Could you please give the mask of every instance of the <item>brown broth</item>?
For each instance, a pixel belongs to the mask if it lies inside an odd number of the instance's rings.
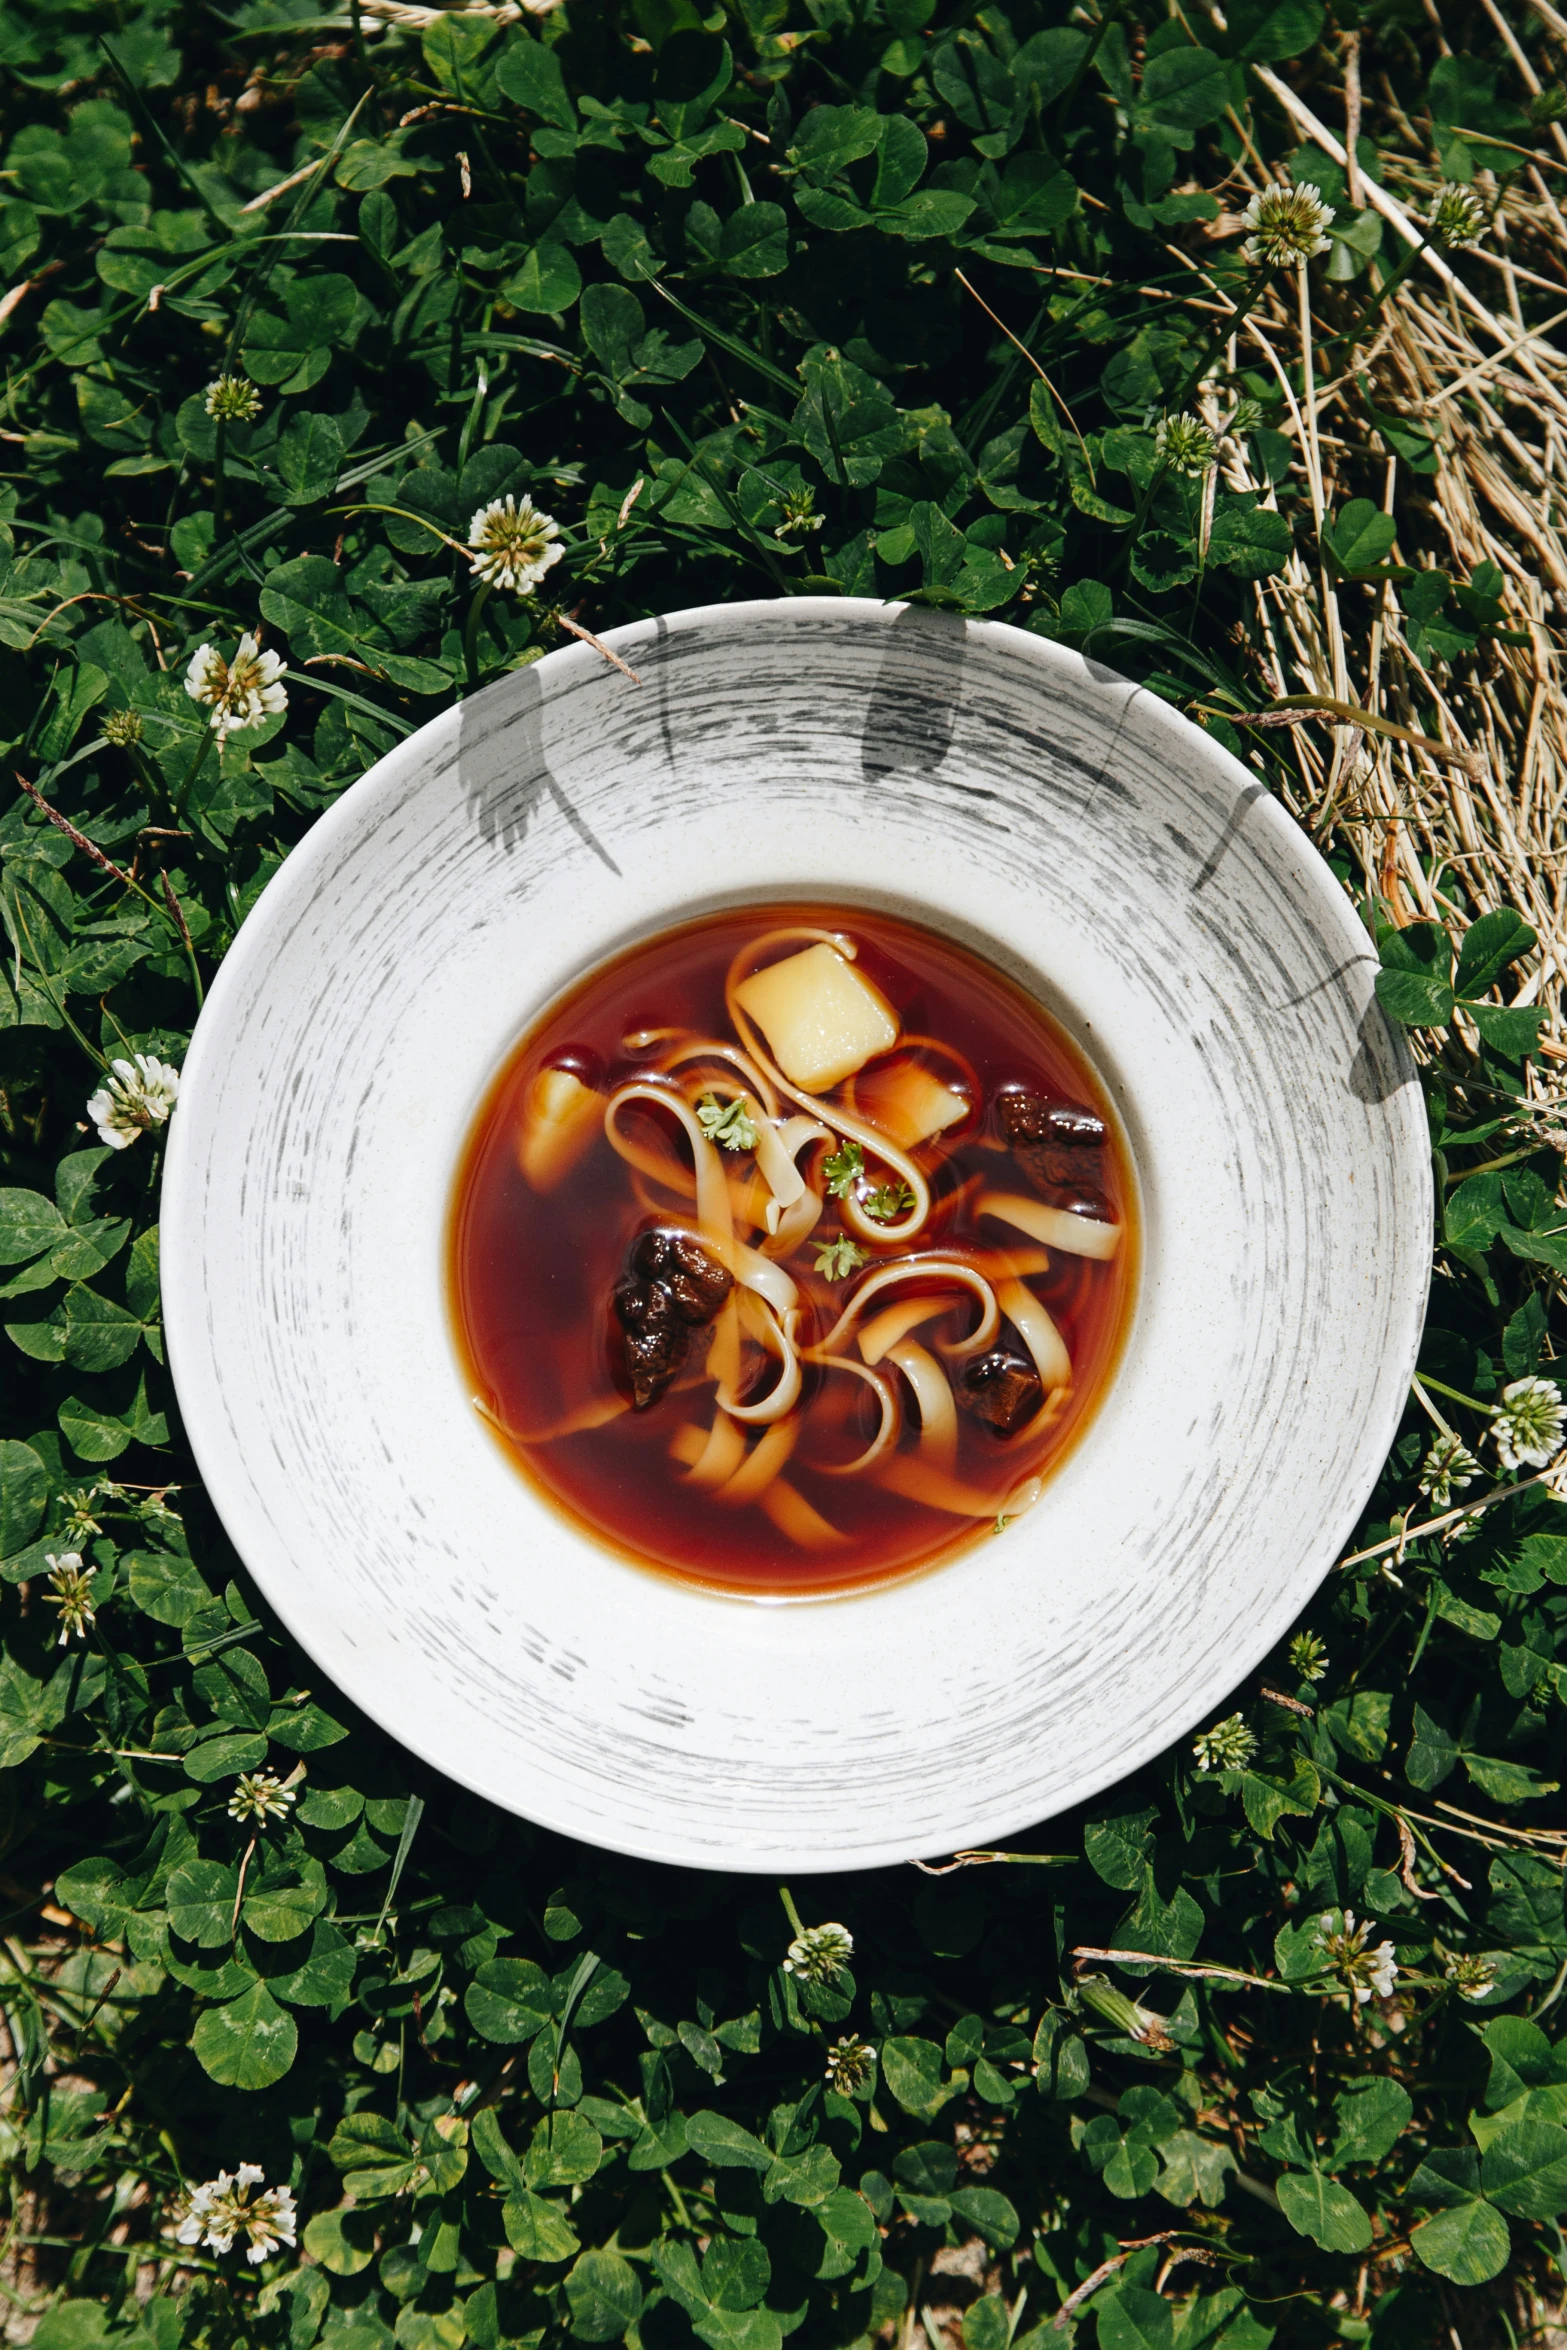
[[[725,972],[745,943],[783,925],[810,924],[852,935],[863,970],[899,1012],[904,1036],[935,1036],[967,1060],[981,1088],[982,1106],[955,1133],[915,1154],[931,1186],[933,1209],[917,1246],[984,1253],[1032,1248],[1024,1233],[968,1213],[979,1185],[1028,1195],[1034,1187],[1002,1141],[993,1101],[999,1087],[1024,1081],[1053,1099],[1089,1105],[1106,1121],[1107,1144],[1093,1156],[1093,1182],[1124,1229],[1120,1252],[1108,1263],[1051,1251],[1049,1268],[1027,1280],[1065,1338],[1074,1371],[1064,1408],[1044,1432],[1004,1439],[960,1408],[955,1479],[1001,1506],[1021,1480],[1056,1468],[1094,1416],[1123,1346],[1139,1265],[1135,1186],[1118,1124],[1090,1067],[1052,1019],[1001,972],[933,932],[881,913],[796,904],[729,911],[656,936],[601,967],[556,1002],[510,1053],[466,1139],[454,1188],[448,1238],[449,1297],[458,1349],[472,1395],[527,1478],[576,1523],[625,1558],[725,1592],[767,1599],[853,1590],[942,1562],[995,1531],[995,1517],[960,1517],[892,1492],[867,1475],[836,1477],[811,1462],[851,1460],[875,1434],[877,1401],[864,1382],[806,1366],[801,1439],[785,1471],[789,1484],[846,1539],[837,1549],[802,1550],[758,1506],[726,1507],[689,1483],[670,1446],[680,1425],[713,1425],[714,1384],[700,1373],[708,1334],[699,1330],[683,1378],[653,1406],[547,1442],[530,1440],[585,1404],[627,1390],[610,1298],[636,1236],[659,1220],[638,1197],[633,1171],[600,1134],[557,1189],[535,1193],[520,1170],[516,1147],[528,1088],[542,1067],[568,1051],[596,1056],[601,1092],[647,1069],[652,1055],[627,1053],[623,1039],[641,1029],[683,1027],[736,1042],[724,1005]],[[832,1199],[814,1233],[784,1261],[802,1293],[801,1345],[823,1336],[871,1267],[833,1283],[813,1270],[818,1241],[840,1230]],[[975,1326],[969,1298],[912,1334],[931,1352]],[[673,1119],[629,1110],[621,1124],[691,1161]],[[918,1416],[906,1385],[900,1455],[918,1454]],[[775,1369],[751,1346],[751,1396],[768,1388]],[[825,1146],[807,1146],[798,1164],[819,1189]],[[999,1338],[1027,1354],[1005,1319]],[[952,1065],[930,1055],[927,1065],[947,1077]]]

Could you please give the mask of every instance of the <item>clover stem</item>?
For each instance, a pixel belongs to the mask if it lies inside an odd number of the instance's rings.
[[[214,739],[215,729],[209,727],[204,728],[194,757],[174,798],[173,806],[176,817],[182,819],[188,798]]]
[[[221,539],[224,525],[226,438],[226,418],[221,415],[217,419],[214,446],[214,464],[212,492],[213,540],[214,546]]]
[[[367,82],[372,90],[378,87],[375,73],[365,41],[360,0],[351,0],[351,12],[352,35],[356,57]]]
[[[469,691],[477,691],[479,686],[478,655],[478,626],[485,606],[492,592],[492,584],[486,581],[479,586],[472,599],[464,631],[464,656],[466,677]]]
[[[1451,1387],[1423,1371],[1419,1376],[1420,1384],[1487,1416],[1498,1416],[1499,1407],[1485,1403]]]
[[[1274,274],[1273,265],[1264,263],[1254,269],[1251,277],[1243,289],[1232,312],[1226,314],[1212,330],[1193,368],[1189,370],[1174,403],[1176,410],[1182,409],[1198,388],[1211,362],[1227,339],[1244,323]]]
[[[1368,324],[1398,291],[1410,274],[1416,262],[1429,247],[1429,241],[1422,236],[1419,242],[1410,246],[1396,268],[1370,297],[1350,326],[1329,337],[1321,347],[1322,353],[1341,343],[1355,344]]]

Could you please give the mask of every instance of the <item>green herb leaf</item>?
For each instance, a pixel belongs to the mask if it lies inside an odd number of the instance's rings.
[[[738,1095],[722,1103],[712,1096],[705,1097],[698,1105],[698,1119],[703,1133],[728,1151],[737,1152],[755,1149],[759,1134],[748,1108],[748,1096]]]
[[[813,1242],[815,1270],[831,1281],[842,1280],[871,1260],[869,1254],[845,1234],[827,1240]]]

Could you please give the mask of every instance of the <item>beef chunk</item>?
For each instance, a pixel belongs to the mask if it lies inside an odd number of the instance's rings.
[[[624,1334],[625,1363],[632,1383],[635,1408],[642,1411],[658,1401],[674,1380],[689,1354],[694,1329],[713,1320],[732,1288],[732,1275],[694,1236],[681,1230],[655,1229],[641,1235],[631,1249],[629,1274],[615,1289],[613,1303]]]
[[[679,1312],[670,1291],[660,1282],[629,1279],[618,1283],[612,1300],[623,1331],[626,1367],[632,1384],[634,1409],[645,1410],[661,1398],[682,1367],[691,1344],[691,1327]]]
[[[1097,1189],[1081,1184],[1073,1184],[1056,1192],[1053,1203],[1067,1213],[1095,1221],[1110,1223],[1115,1221],[1115,1212],[1108,1197]]]
[[[998,1097],[997,1106],[1003,1131],[1014,1148],[1039,1144],[1059,1150],[1102,1146],[1107,1136],[1104,1122],[1087,1106],[1068,1102],[1051,1102],[1034,1089],[1020,1086],[1006,1088]]]
[[[965,1409],[1004,1438],[1012,1435],[1032,1417],[1043,1401],[1043,1389],[1037,1370],[1029,1360],[1001,1346],[981,1355],[966,1367],[957,1394]]]
[[[1041,1188],[1061,1189],[1081,1187],[1083,1176],[1097,1171],[1097,1159],[1080,1150],[1024,1145],[1017,1154],[1031,1178]]]
[[[1050,1101],[1032,1088],[1019,1086],[1006,1088],[996,1099],[1002,1129],[1030,1183],[1055,1203],[1078,1213],[1097,1214],[1099,1210],[1073,1207],[1077,1196],[1098,1198],[1092,1182],[1099,1169],[1098,1151],[1106,1139],[1104,1122],[1091,1110],[1080,1104]]]
[[[656,1229],[643,1234],[632,1249],[631,1262],[632,1272],[667,1288],[682,1319],[690,1325],[709,1323],[716,1315],[732,1288],[732,1275],[693,1235],[679,1230]]]

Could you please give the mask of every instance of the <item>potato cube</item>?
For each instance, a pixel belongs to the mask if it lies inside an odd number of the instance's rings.
[[[763,1032],[775,1060],[792,1083],[809,1092],[823,1092],[859,1070],[872,1057],[890,1050],[899,1037],[898,1019],[878,989],[829,945],[820,943],[752,974],[736,990],[738,1001]]]
[[[919,1063],[907,1060],[871,1074],[857,1089],[857,1105],[861,1112],[899,1148],[912,1150],[967,1117],[971,1104]]]
[[[547,1067],[539,1072],[528,1088],[518,1146],[518,1163],[532,1189],[542,1193],[556,1188],[603,1130],[603,1099],[569,1070]]]

